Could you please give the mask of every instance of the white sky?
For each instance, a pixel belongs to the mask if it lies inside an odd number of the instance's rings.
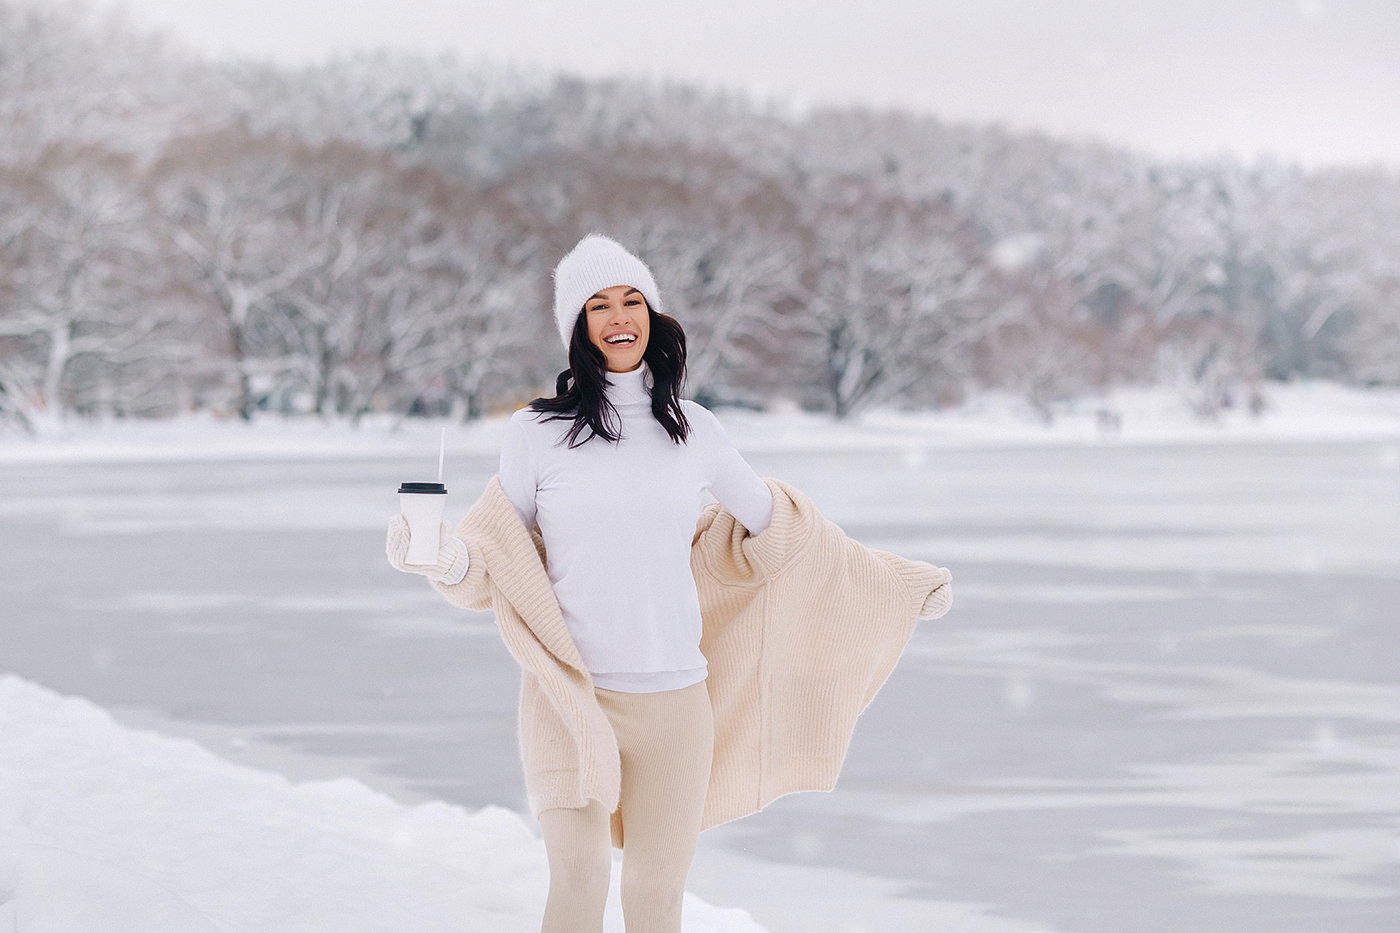
[[[593,75],[632,73],[697,81],[708,86],[738,87],[802,104],[834,101],[906,106],[950,119],[995,120],[1061,134],[1090,135],[1167,155],[1261,154],[1318,163],[1383,162],[1400,168],[1400,0],[909,0],[353,0],[124,0],[135,24],[162,28],[201,50],[299,63],[354,49],[385,46]]]

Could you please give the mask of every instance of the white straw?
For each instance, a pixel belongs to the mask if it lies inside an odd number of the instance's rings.
[[[445,452],[445,437],[446,429],[444,426],[441,430],[439,459],[438,472],[438,483],[441,484],[443,480],[443,471]]]

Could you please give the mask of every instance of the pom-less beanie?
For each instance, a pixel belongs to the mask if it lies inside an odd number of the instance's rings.
[[[562,343],[568,349],[577,319],[586,301],[600,290],[617,286],[629,286],[639,290],[653,311],[663,314],[658,287],[647,265],[611,238],[598,234],[588,234],[561,260],[554,270],[554,312]]]

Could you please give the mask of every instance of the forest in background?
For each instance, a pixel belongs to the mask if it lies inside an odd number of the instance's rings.
[[[525,74],[423,57],[366,53],[306,68],[207,60],[108,16],[0,1],[0,419],[39,431],[66,418],[161,417],[197,411],[248,418],[261,411],[357,418],[374,411],[470,418],[512,408],[549,388],[565,361],[550,314],[552,265],[584,232],[605,231],[636,251],[654,268],[666,308],[684,324],[690,341],[689,394],[708,405],[768,406],[780,400],[845,417],[872,406],[924,409],[952,405],[980,387],[1012,390],[1048,420],[1058,399],[1122,384],[1170,384],[1205,418],[1232,406],[1260,406],[1265,381],[1324,377],[1359,385],[1400,384],[1400,173],[1383,167],[1313,170],[1264,162],[1163,160],[1097,143],[855,108],[805,110],[682,85]]]

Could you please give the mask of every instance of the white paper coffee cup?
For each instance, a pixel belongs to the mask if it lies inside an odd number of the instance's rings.
[[[432,565],[437,563],[441,545],[440,528],[446,501],[446,489],[442,483],[402,483],[399,492],[401,511],[408,522],[410,531],[410,541],[405,563],[413,565]]]

